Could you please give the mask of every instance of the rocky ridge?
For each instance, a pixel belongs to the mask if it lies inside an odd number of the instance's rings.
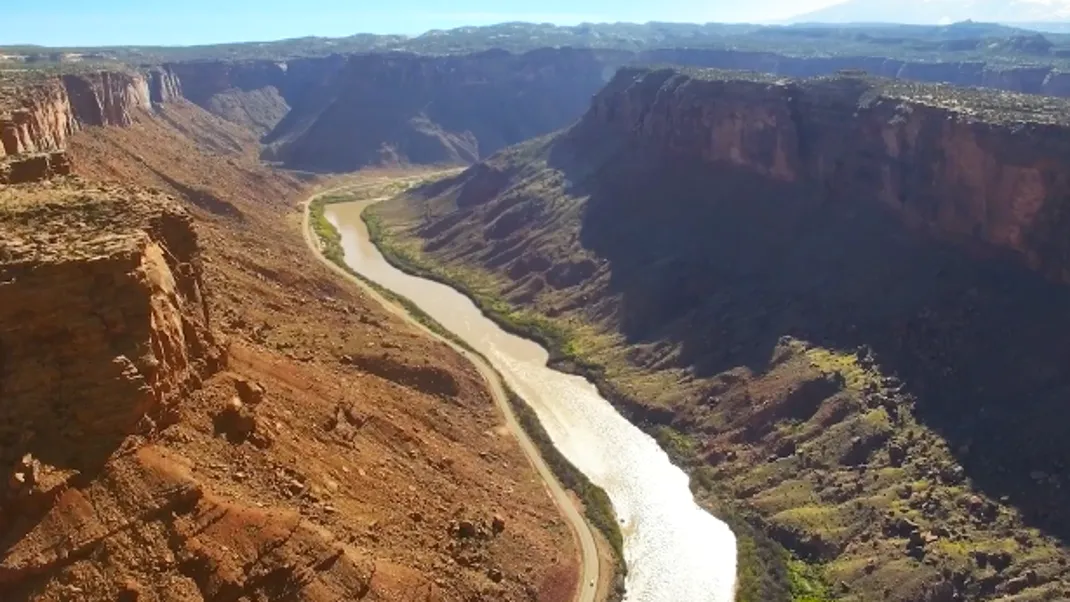
[[[175,85],[173,79],[147,76],[138,73],[122,71],[103,71],[42,77],[28,84],[17,82],[13,86],[5,88],[0,109],[0,157],[28,153],[65,149],[69,137],[85,126],[127,126],[133,123],[136,112],[150,109],[153,98],[172,98]]]
[[[65,186],[61,187],[7,187],[0,192],[3,239],[0,249],[0,268],[4,281],[3,367],[4,421],[0,465],[8,466],[27,453],[54,466],[84,469],[105,459],[121,439],[140,424],[163,420],[168,408],[221,366],[221,357],[210,331],[197,239],[190,217],[173,201],[146,190],[127,190],[120,187]],[[71,456],[54,457],[62,449]]]

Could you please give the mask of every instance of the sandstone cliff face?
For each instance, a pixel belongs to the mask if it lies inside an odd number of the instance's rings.
[[[821,189],[829,201],[860,202],[874,197],[913,222],[960,241],[985,243],[1021,254],[1030,265],[1054,277],[1070,281],[1070,256],[1063,242],[1065,225],[1058,221],[1070,196],[1070,184],[1062,159],[1070,149],[1070,124],[1063,122],[1067,103],[991,93],[965,93],[946,89],[893,85],[851,78],[797,82],[749,81],[728,76],[710,79],[694,78],[667,70],[653,73],[624,71],[596,99],[581,128],[602,128],[631,137],[634,143],[667,154],[695,158]]]
[[[149,86],[150,98],[153,103],[166,103],[184,98],[182,88],[182,84],[180,78],[171,68],[164,66],[150,69],[147,75]]]
[[[152,93],[149,81],[144,75],[116,71],[66,75],[46,78],[16,88],[12,96],[0,98],[0,156],[65,149],[68,137],[83,126],[129,126],[137,113],[151,108]],[[161,86],[157,91],[161,99],[173,94],[177,85],[172,78],[147,76]]]
[[[7,110],[0,110],[0,156],[58,149],[65,146],[67,138],[77,127],[66,88],[60,80],[53,79],[41,84],[28,87],[19,91],[19,97],[10,100],[11,104]]]
[[[158,193],[114,187],[49,189],[14,186],[2,190],[3,231],[0,253],[0,387],[3,397],[0,465],[8,466],[27,452],[53,466],[84,469],[100,466],[123,438],[160,420],[169,406],[218,366],[219,358],[211,336],[202,292],[199,251],[190,216]]]
[[[67,75],[62,78],[71,102],[75,120],[84,125],[105,126],[129,126],[133,121],[133,113],[138,110],[150,109],[151,105],[149,85],[146,79],[141,75],[118,72],[100,72],[86,75]]]

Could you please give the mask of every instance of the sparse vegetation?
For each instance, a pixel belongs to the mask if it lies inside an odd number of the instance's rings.
[[[834,599],[817,568],[792,558],[788,563],[788,570],[791,587],[791,595],[793,602],[828,602]]]

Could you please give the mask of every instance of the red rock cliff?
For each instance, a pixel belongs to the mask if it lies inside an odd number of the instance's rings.
[[[219,357],[210,334],[206,306],[203,300],[198,242],[190,217],[170,200],[157,193],[116,187],[10,187],[0,192],[4,215],[0,235],[0,392],[4,402],[0,408],[0,465],[9,466],[27,452],[54,466],[81,469],[102,463],[126,435],[148,428],[163,416],[167,407],[219,365]]]
[[[70,99],[75,119],[83,125],[109,125],[126,126],[132,124],[134,111],[151,108],[149,86],[144,75],[119,72],[100,72],[92,74],[63,76],[63,81]]]
[[[50,79],[44,82],[19,89],[16,97],[7,99],[6,104],[0,104],[0,157],[10,155],[63,148],[67,138],[77,127],[70,104],[70,99],[61,79]]]
[[[64,148],[68,137],[82,126],[126,126],[131,124],[136,113],[151,107],[149,82],[145,75],[115,71],[68,75],[44,78],[18,86],[11,95],[0,98],[0,156],[56,150]],[[168,84],[161,82],[161,86],[175,90],[177,79]]]
[[[147,75],[149,86],[150,98],[153,103],[166,103],[183,98],[182,84],[177,74],[171,69],[167,67],[157,67],[150,70]]]
[[[1070,125],[1063,120],[1070,107],[1063,100],[845,77],[796,81],[709,72],[628,70],[624,70],[598,95],[578,131],[609,131],[634,138],[635,144],[678,156],[702,157],[706,162],[728,164],[773,178],[822,188],[828,201],[857,202],[876,198],[913,222],[960,241],[978,242],[1019,253],[1031,266],[1059,279],[1070,280],[1070,246],[1064,242],[1068,225],[1062,217],[1070,192],[1064,159],[1070,151]]]

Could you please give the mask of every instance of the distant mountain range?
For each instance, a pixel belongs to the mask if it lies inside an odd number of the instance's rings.
[[[894,14],[872,10],[849,13],[848,8],[861,6],[884,7],[887,1],[859,0],[838,6],[840,13],[815,13],[799,18],[799,23],[768,26],[750,24],[624,23],[588,23],[572,26],[515,22],[478,27],[433,30],[417,36],[359,34],[340,38],[310,37],[273,41],[178,47],[148,47],[49,48],[38,46],[0,46],[0,72],[17,67],[37,68],[59,65],[68,70],[75,64],[89,69],[116,62],[135,65],[194,60],[282,60],[338,54],[403,52],[428,55],[447,55],[506,51],[522,53],[544,48],[567,47],[636,53],[666,49],[691,49],[779,53],[788,56],[879,56],[909,60],[1021,62],[1026,54],[1030,61],[1044,61],[1070,71],[1070,18],[1065,22],[1046,21],[1022,22],[1030,13],[1006,20],[1011,26],[989,19],[964,20],[962,13],[934,12],[930,14],[954,14],[955,22],[943,25],[900,24],[907,20],[926,20],[919,7],[930,5],[951,6],[996,6],[995,1],[903,0],[903,9]],[[1005,0],[1008,5],[1032,6],[1037,0]],[[1070,6],[1070,0],[1059,0],[1059,6]],[[814,24],[813,20],[826,20],[826,24]]]
[[[882,0],[849,0],[826,8],[796,16],[789,22],[800,23],[892,23],[915,24],[946,24],[968,20],[1021,25],[1034,29],[1045,29],[1045,25],[1056,23],[1063,26],[1062,32],[1066,30],[1066,23],[1070,21],[1070,0],[916,0],[904,1]]]

